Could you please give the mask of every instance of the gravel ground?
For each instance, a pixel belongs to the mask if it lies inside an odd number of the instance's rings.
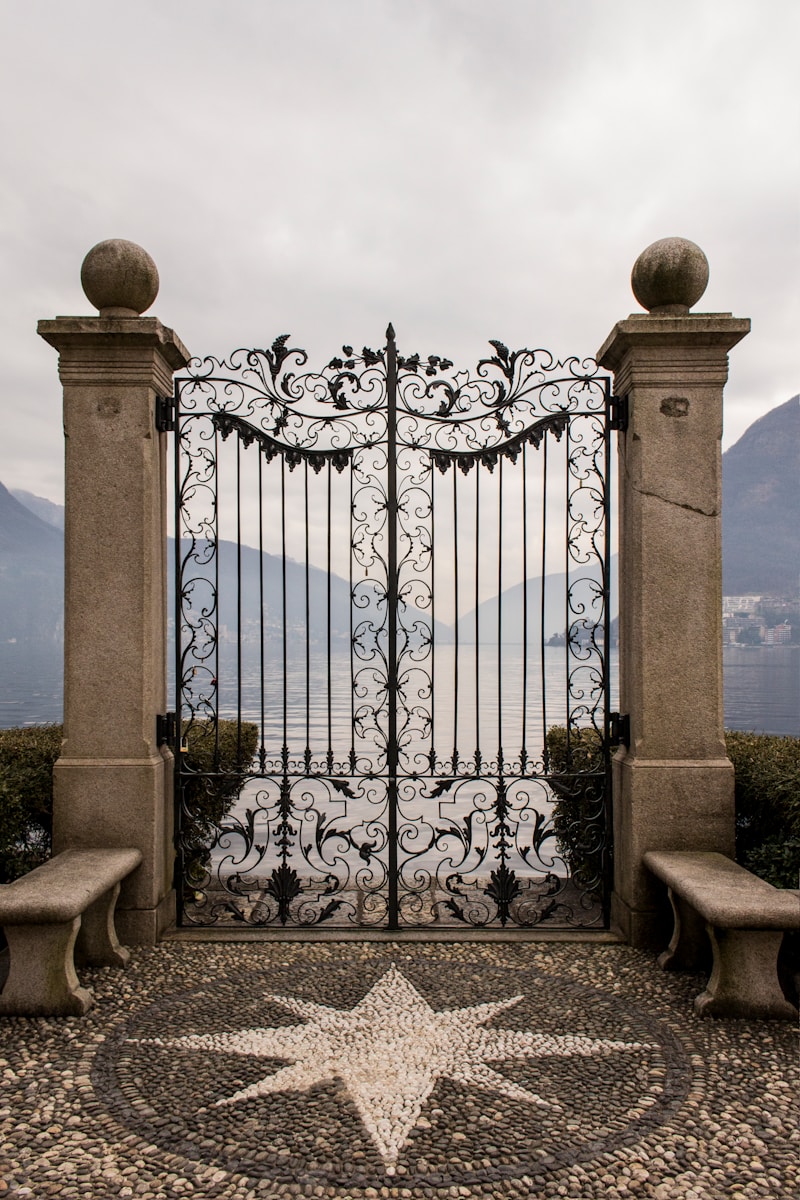
[[[172,943],[136,951],[128,971],[87,970],[97,1003],[85,1018],[0,1020],[0,1196],[109,1198],[194,1197],[246,1200],[280,1195],[349,1198],[639,1197],[657,1200],[796,1200],[800,1193],[798,1030],[790,1024],[696,1018],[691,1003],[703,980],[661,973],[653,957],[621,945],[502,943]]]

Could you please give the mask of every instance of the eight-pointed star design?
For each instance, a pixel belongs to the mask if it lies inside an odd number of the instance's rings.
[[[305,1020],[300,1024],[145,1041],[174,1047],[286,1060],[291,1064],[216,1102],[226,1106],[288,1090],[304,1090],[321,1081],[342,1080],[382,1158],[388,1175],[394,1173],[395,1163],[438,1079],[446,1077],[468,1086],[495,1091],[511,1099],[549,1108],[554,1105],[494,1070],[489,1064],[511,1059],[553,1056],[593,1056],[611,1051],[643,1049],[643,1044],[484,1027],[495,1015],[517,1004],[523,996],[436,1012],[394,964],[352,1010],[341,1010],[295,997],[268,997]]]

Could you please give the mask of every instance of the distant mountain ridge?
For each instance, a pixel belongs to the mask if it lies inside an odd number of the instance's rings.
[[[723,589],[726,594],[796,594],[800,583],[800,394],[757,419],[723,456]],[[0,643],[51,644],[53,653],[59,653],[63,629],[63,507],[21,489],[13,493],[0,483]],[[305,568],[301,563],[287,563],[287,607],[296,628],[304,622]],[[349,583],[336,577],[331,583],[332,633],[339,639],[349,634]],[[244,547],[242,556],[245,609],[254,614],[259,603],[260,567],[258,550]],[[563,577],[548,576],[545,636],[563,630]],[[518,640],[522,623],[521,584],[504,594],[503,640]],[[312,623],[317,631],[327,627],[325,573],[313,567],[308,570],[312,586]],[[265,578],[269,578],[265,606],[273,637],[283,602],[277,590],[277,559],[264,564]],[[221,597],[220,624],[234,630],[237,618],[235,588],[226,588]],[[482,603],[479,612],[482,635],[497,628],[497,597]],[[221,543],[220,558],[224,571],[234,570],[235,550],[232,543]],[[460,617],[461,641],[471,640],[475,613]],[[437,640],[450,641],[454,631],[437,623]],[[540,593],[540,579],[528,580],[529,600]],[[616,601],[612,595],[611,616],[616,614]]]
[[[64,527],[65,510],[63,505],[58,504],[22,489],[11,488],[9,493],[25,507],[45,522],[63,531]]]
[[[19,554],[27,556],[46,556],[53,553],[59,553],[63,556],[63,537],[55,527],[34,513],[30,507],[21,502],[0,482],[0,554]]]
[[[63,584],[64,564],[63,533],[32,513],[0,483],[0,642],[40,644],[53,641],[59,644],[63,634]]]
[[[476,620],[481,641],[495,640],[499,627],[502,643],[521,644],[524,640],[526,602],[529,645],[537,642],[542,635],[547,640],[565,632],[567,627],[580,622],[581,605],[588,629],[601,618],[602,612],[596,595],[600,585],[602,567],[600,561],[594,560],[582,566],[573,563],[568,580],[565,572],[546,574],[543,588],[541,576],[528,578],[526,587],[521,581],[503,591],[500,597],[492,597],[459,618],[458,625],[460,643],[475,643]],[[617,554],[611,559],[609,617],[613,622],[618,614]],[[572,604],[567,611],[567,585],[572,589]]]
[[[800,586],[800,394],[770,411],[751,425],[737,442],[723,456],[723,515],[722,528],[723,592],[727,595],[754,594],[795,594]]]

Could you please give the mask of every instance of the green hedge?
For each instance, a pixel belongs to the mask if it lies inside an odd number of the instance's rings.
[[[736,774],[736,856],[740,863],[775,886],[786,888],[800,888],[800,738],[727,731],[726,746]]]
[[[558,846],[573,878],[585,892],[598,896],[602,894],[605,874],[610,868],[608,853],[602,845],[606,839],[604,809],[604,764],[601,735],[593,728],[572,728],[567,738],[567,727],[557,726],[549,730],[546,737],[546,765],[551,789],[557,798],[554,808],[552,823]]]
[[[10,882],[50,857],[52,840],[52,784],[53,766],[60,753],[63,734],[61,724],[0,730],[0,882]],[[257,726],[249,723],[242,724],[240,733],[234,721],[220,721],[216,729],[210,722],[196,722],[186,732],[188,745],[187,766],[199,774],[186,785],[184,798],[188,815],[184,823],[184,845],[194,848],[195,856],[234,803],[244,783],[246,770],[253,758],[258,740]],[[226,772],[217,776],[200,774],[215,771]]]
[[[52,780],[53,766],[60,753],[62,740],[61,724],[0,730],[0,882],[8,882],[41,864],[50,856],[52,833]]]
[[[736,771],[736,858],[751,871],[779,887],[800,887],[800,739],[729,731],[726,735],[727,750]],[[45,860],[50,854],[52,827],[52,768],[61,748],[61,725],[42,726],[0,730],[0,882],[8,882]],[[556,798],[553,825],[559,846],[573,874],[588,887],[602,878],[603,858],[598,838],[600,791],[596,771],[603,770],[600,737],[594,729],[571,730],[568,747],[565,727],[553,727],[547,734],[548,771]],[[198,721],[185,730],[188,743],[187,767],[197,775],[185,785],[184,851],[199,864],[205,846],[240,794],[259,736],[255,724],[221,721],[216,725]]]
[[[779,888],[800,887],[800,738],[727,731],[726,748],[735,770],[736,856],[740,864]],[[568,747],[565,727],[552,727],[548,732],[546,742],[548,768],[556,800],[552,824],[560,849],[573,874],[583,881],[601,878],[602,859],[590,821],[597,810],[601,792],[597,776],[579,774],[599,768],[602,762],[600,735],[593,729],[571,730]]]
[[[184,858],[184,876],[190,888],[202,885],[210,855],[209,847],[214,843],[219,827],[235,803],[245,782],[258,745],[258,729],[255,724],[244,722],[240,725],[233,721],[194,721],[184,725],[185,750],[185,766],[191,774],[184,774],[182,803],[181,846]]]

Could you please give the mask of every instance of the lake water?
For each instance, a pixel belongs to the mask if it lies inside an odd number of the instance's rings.
[[[725,720],[727,728],[800,736],[800,646],[726,648],[724,652],[724,680]],[[0,648],[0,728],[56,722],[62,720],[62,672],[60,651],[52,646],[44,646],[34,651],[15,645],[3,644]],[[521,661],[516,647],[507,647],[506,670],[510,679],[521,675]],[[491,678],[484,706],[487,710],[486,722],[491,722],[491,707],[496,708]],[[559,700],[555,692],[547,723],[557,723]],[[465,693],[462,721],[468,721],[470,706],[474,711],[474,698]],[[515,717],[508,711],[505,720],[507,728],[521,727],[521,712]],[[349,700],[348,688],[339,685],[339,707]],[[555,688],[561,669],[554,664],[550,670]],[[611,659],[612,687],[616,678],[616,654]],[[439,681],[440,701],[446,685],[444,673]],[[257,711],[260,707],[260,696],[254,704]],[[246,705],[252,710],[252,695]],[[487,723],[486,732],[488,737],[491,726]],[[468,731],[465,724],[463,731],[466,738]],[[319,681],[315,675],[315,690]]]

